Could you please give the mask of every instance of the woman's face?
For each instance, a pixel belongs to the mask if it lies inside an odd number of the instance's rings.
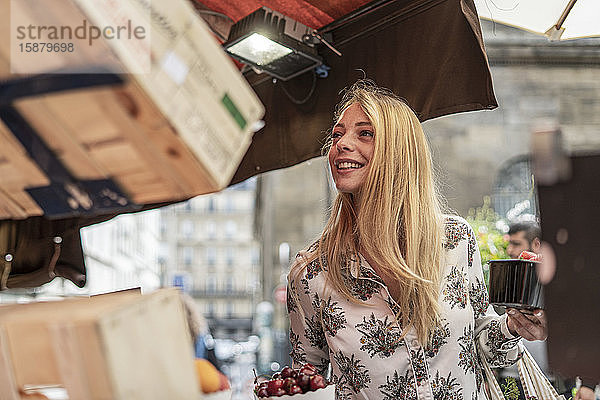
[[[365,181],[369,170],[369,164],[374,154],[374,129],[369,119],[361,107],[359,103],[354,103],[344,111],[343,115],[334,126],[332,132],[332,145],[329,151],[328,156],[333,178],[337,188],[340,192],[356,194]]]

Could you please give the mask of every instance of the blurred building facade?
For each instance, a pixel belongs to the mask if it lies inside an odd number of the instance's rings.
[[[494,89],[499,106],[495,110],[464,113],[442,117],[423,123],[432,147],[436,166],[439,173],[441,190],[452,209],[465,216],[470,208],[481,206],[484,196],[492,195],[493,205],[500,211],[516,211],[522,201],[529,200],[529,211],[533,211],[535,198],[526,198],[532,183],[518,178],[524,175],[530,150],[531,136],[534,131],[553,127],[561,129],[565,148],[568,152],[600,150],[600,38],[551,42],[544,37],[511,27],[482,20],[482,29],[492,74]]]
[[[249,180],[216,194],[200,196],[179,204],[162,209],[160,225],[161,246],[159,260],[161,267],[161,278],[163,286],[179,286],[196,300],[200,312],[206,317],[214,337],[244,339],[251,334],[255,300],[254,296],[260,284],[260,250],[255,236],[254,213],[256,190],[255,180]]]
[[[87,283],[83,290],[88,294],[92,294],[136,287],[141,287],[143,293],[160,288],[160,272],[157,252],[160,240],[159,231],[160,214],[158,210],[151,210],[139,213],[120,215],[109,221],[84,228],[81,231],[87,274]]]

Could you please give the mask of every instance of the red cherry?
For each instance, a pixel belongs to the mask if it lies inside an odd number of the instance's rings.
[[[272,396],[276,396],[277,397],[282,396],[287,394],[285,390],[281,387],[277,389],[276,392],[272,393]]]
[[[269,395],[275,395],[276,392],[280,389],[282,389],[282,386],[284,382],[282,379],[273,379],[269,381],[268,380],[267,389]]]
[[[300,373],[303,373],[305,375],[309,375],[309,376],[317,374],[316,373],[316,371],[310,368],[304,367],[303,366],[300,370]]]
[[[268,397],[269,397],[269,394],[266,387],[262,387],[257,390],[257,395],[259,398]]]
[[[298,394],[302,394],[303,392],[299,385],[292,385],[288,390],[288,394],[291,395]]]
[[[289,377],[285,379],[284,380],[284,384],[283,382],[282,388],[287,391],[288,391],[291,386],[293,385],[297,385],[296,379]]]
[[[301,372],[297,376],[296,380],[298,385],[305,391],[309,389],[310,385],[310,375],[307,375]]]
[[[282,377],[280,372],[277,372],[273,374],[271,378],[272,380],[277,379],[284,378]]]
[[[297,377],[299,372],[296,370],[292,370],[290,377],[294,378],[295,380]]]
[[[310,389],[314,391],[315,390],[326,387],[325,381],[323,377],[320,375],[314,375],[310,377]]]
[[[281,378],[283,379],[287,379],[285,378],[291,377],[293,370],[289,366],[285,366],[281,371]]]

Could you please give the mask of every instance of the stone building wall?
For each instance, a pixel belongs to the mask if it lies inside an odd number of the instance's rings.
[[[487,50],[490,61],[495,92],[499,105],[498,109],[452,115],[425,122],[424,128],[429,137],[440,178],[441,191],[447,199],[449,206],[461,215],[465,215],[470,208],[480,206],[484,196],[490,194],[500,168],[514,157],[530,153],[530,132],[543,125],[555,125],[562,130],[566,150],[600,150],[600,39],[553,43],[544,38],[515,29],[483,21],[482,25]]]

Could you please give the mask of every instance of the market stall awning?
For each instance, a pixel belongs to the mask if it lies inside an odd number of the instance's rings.
[[[333,107],[338,100],[339,91],[363,76],[391,89],[408,100],[422,121],[453,113],[493,108],[497,106],[475,6],[472,0],[393,0],[369,2],[359,1],[234,1],[228,2],[201,0],[203,6],[226,15],[234,22],[262,6],[266,6],[330,36],[330,42],[343,56],[335,55],[327,46],[321,45],[319,51],[329,69],[326,77],[315,78],[314,73],[308,72],[288,82],[275,82],[266,74],[258,74],[249,69],[245,74],[266,107],[265,128],[257,133],[231,183],[236,183],[262,172],[287,167],[320,155],[325,136],[324,132],[330,127]]]

